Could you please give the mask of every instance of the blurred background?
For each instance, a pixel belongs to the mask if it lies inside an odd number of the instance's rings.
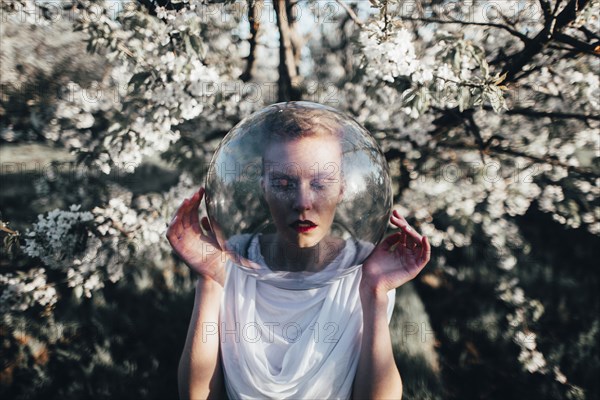
[[[600,242],[600,88],[600,0],[409,1],[263,0],[212,1],[156,0],[121,1],[71,0],[58,1],[2,0],[0,32],[0,236],[0,397],[4,399],[125,398],[169,399],[177,397],[176,371],[193,305],[194,278],[186,266],[174,257],[164,236],[167,224],[180,202],[202,185],[213,152],[224,135],[245,116],[277,101],[309,100],[338,108],[364,125],[378,141],[388,161],[393,179],[394,205],[432,244],[432,262],[414,282],[398,290],[392,329],[396,359],[403,377],[406,399],[599,399],[600,273],[598,265]]]

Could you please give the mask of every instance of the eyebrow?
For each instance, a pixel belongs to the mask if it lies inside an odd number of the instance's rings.
[[[281,172],[275,171],[270,171],[270,175],[271,177],[286,178],[296,178],[294,177]]]
[[[298,176],[291,176],[284,173],[274,171],[270,173],[270,179],[281,179],[298,180]],[[337,182],[339,178],[339,176],[334,176],[333,177],[331,173],[322,173],[315,177],[310,178],[315,179],[319,181],[332,181]]]

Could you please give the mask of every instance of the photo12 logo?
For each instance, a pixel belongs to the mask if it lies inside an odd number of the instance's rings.
[[[279,323],[281,322],[251,322],[243,324],[235,322],[233,326],[224,322],[219,323],[211,322],[202,322],[202,342],[205,343],[212,336],[219,335],[222,342],[225,343],[229,341],[236,343],[243,341],[249,343],[273,343],[277,341],[283,340],[288,343],[295,343],[303,339],[313,340],[316,343],[329,343],[334,344],[339,341],[339,325],[334,322],[327,322],[323,323],[315,322],[303,329],[301,325],[295,322]]]

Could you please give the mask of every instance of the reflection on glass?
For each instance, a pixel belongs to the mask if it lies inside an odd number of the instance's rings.
[[[391,192],[387,164],[375,141],[359,123],[332,108],[308,102],[291,102],[272,105],[243,120],[228,133],[214,155],[207,178],[206,193],[208,215],[220,245],[231,253],[240,267],[262,279],[282,287],[302,289],[326,284],[360,265],[383,235],[391,207]]]

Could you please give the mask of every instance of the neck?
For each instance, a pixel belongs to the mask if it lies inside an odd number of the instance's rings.
[[[263,255],[268,265],[277,270],[296,272],[303,271],[316,272],[322,269],[325,265],[330,256],[327,252],[328,247],[326,239],[322,240],[314,246],[308,247],[299,247],[296,245],[282,240],[279,236],[275,235],[271,240],[267,239],[265,244],[261,246],[263,251]]]

